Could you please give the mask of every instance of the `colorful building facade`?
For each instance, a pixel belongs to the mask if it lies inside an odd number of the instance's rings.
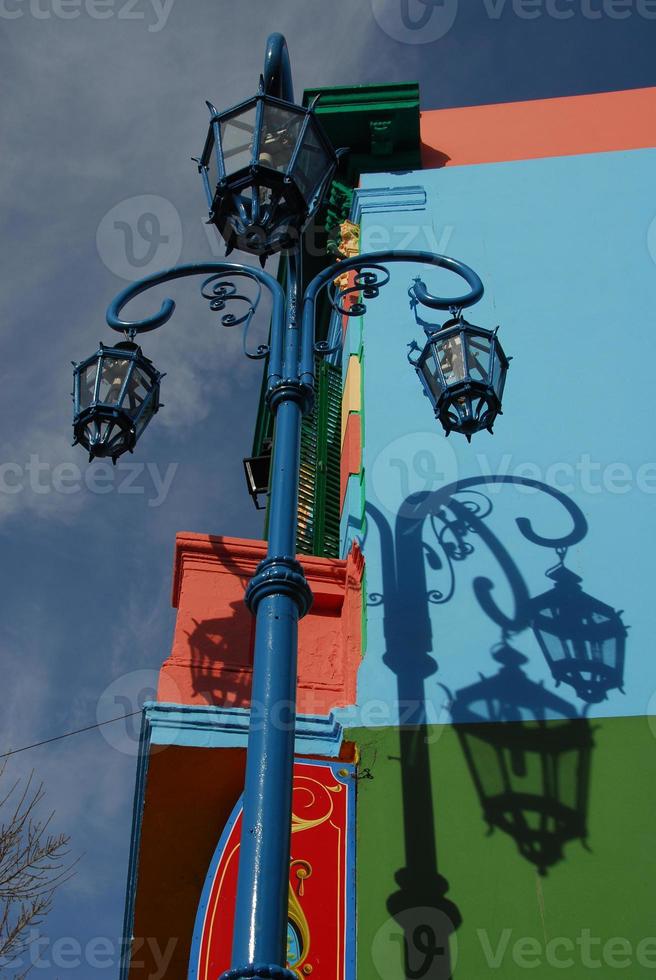
[[[495,434],[444,438],[406,356],[408,343],[424,334],[406,292],[417,270],[399,264],[361,317],[324,311],[324,334],[343,349],[327,361],[316,414],[305,422],[298,546],[315,602],[300,628],[296,773],[290,875],[289,965],[302,977],[414,978],[559,976],[624,969],[633,979],[656,972],[650,860],[656,799],[654,612],[650,542],[656,486],[649,365],[656,305],[656,211],[652,207],[656,89],[419,113],[418,91],[409,86],[330,89],[318,107],[333,140],[354,148],[315,236],[320,246],[305,258],[308,277],[329,254],[408,247],[453,255],[478,271],[487,291],[467,319],[499,332],[513,361]],[[179,534],[172,589],[177,618],[172,650],[162,667],[157,701],[145,707],[126,913],[126,933],[135,937],[124,977],[148,976],[148,936],[175,945],[167,977],[214,980],[228,964],[232,887],[248,725],[258,721],[249,697],[253,635],[242,592],[264,551],[264,543],[214,535]],[[261,410],[253,455],[266,453],[272,424]],[[446,272],[425,276],[431,291],[448,290]]]

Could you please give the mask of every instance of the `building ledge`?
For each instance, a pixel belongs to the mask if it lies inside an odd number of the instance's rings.
[[[227,708],[205,705],[185,705],[156,702],[147,702],[144,707],[151,745],[181,745],[208,748],[246,748],[252,712],[247,708]],[[295,754],[300,755],[320,756],[328,758],[339,758],[342,744],[343,729],[332,713],[326,716],[316,715],[297,715],[295,729]]]

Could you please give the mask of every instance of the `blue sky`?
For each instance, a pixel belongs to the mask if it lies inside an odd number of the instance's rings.
[[[213,0],[0,0],[3,160],[0,194],[4,234],[1,351],[0,535],[2,540],[0,644],[3,668],[2,743],[7,750],[137,708],[170,647],[173,619],[169,596],[175,531],[190,530],[259,538],[262,524],[244,490],[241,458],[250,451],[260,369],[241,357],[241,338],[219,326],[189,280],[173,291],[180,303],[173,322],[144,340],[145,351],[167,375],[162,392],[164,407],[125,466],[89,470],[82,450],[70,448],[70,360],[83,358],[110,336],[103,310],[128,279],[177,261],[207,260],[223,254],[203,224],[204,199],[191,157],[202,149],[207,117],[204,98],[227,107],[255,91],[267,33],[282,30],[289,42],[298,97],[304,86],[419,80],[424,108],[527,99],[654,85],[655,3],[620,0],[459,0],[442,0],[426,30],[407,31],[400,17],[402,0],[243,0],[239,5]],[[110,951],[121,928],[136,752],[136,729],[126,722],[15,756],[8,769],[16,777],[35,769],[80,862],[77,875],[59,895],[54,912],[43,926],[39,978],[117,976],[116,956]],[[427,9],[419,0],[408,0],[408,14],[419,24]],[[136,225],[145,212],[154,214],[160,230],[149,224]],[[108,940],[86,951],[94,936]]]

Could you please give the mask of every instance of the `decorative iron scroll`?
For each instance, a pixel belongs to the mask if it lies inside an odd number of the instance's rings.
[[[362,316],[367,310],[366,304],[360,300],[346,306],[342,303],[345,297],[354,293],[361,295],[362,299],[370,300],[378,297],[381,288],[388,284],[390,279],[389,271],[383,266],[364,262],[354,270],[355,274],[351,285],[339,289],[339,281],[332,284],[329,292],[331,305],[334,311],[341,315],[352,316]],[[348,277],[348,272],[343,275]],[[340,280],[345,279],[341,275]]]
[[[255,351],[248,351],[247,346],[248,331],[259,304],[262,291],[258,280],[247,272],[239,273],[232,273],[218,273],[207,278],[201,285],[201,295],[209,301],[210,309],[215,312],[222,312],[221,323],[224,327],[232,327],[244,324],[243,341],[243,348],[245,356],[251,359],[261,359],[267,356],[270,351],[269,345],[263,344],[258,345]],[[255,294],[251,297],[238,292],[233,280],[238,275],[255,283]],[[231,308],[227,312],[223,312],[230,303],[245,303],[247,307],[246,311],[239,317]]]

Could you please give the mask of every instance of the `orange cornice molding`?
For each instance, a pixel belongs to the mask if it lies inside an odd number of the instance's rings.
[[[176,536],[172,598],[172,606],[179,608],[181,587],[185,572],[193,567],[207,571],[241,577],[244,581],[244,586],[266,554],[267,545],[265,541],[209,535],[190,532],[179,532]],[[342,597],[347,573],[347,560],[340,560],[304,555],[300,557],[316,601],[320,598],[322,602],[329,601],[329,597]]]

